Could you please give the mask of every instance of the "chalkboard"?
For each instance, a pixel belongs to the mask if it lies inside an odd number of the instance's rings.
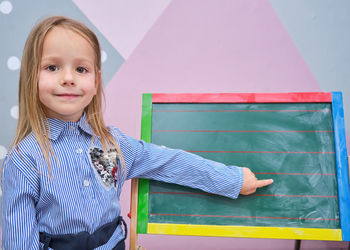
[[[349,188],[349,177],[345,139],[344,119],[341,92],[331,93],[275,93],[263,94],[259,93],[241,94],[143,94],[142,128],[141,139],[150,142],[172,148],[180,148],[208,159],[221,162],[225,164],[249,167],[259,179],[274,178],[274,184],[257,190],[255,194],[248,196],[240,196],[235,200],[172,184],[140,179],[138,185],[137,233],[264,238],[331,240],[350,241]]]

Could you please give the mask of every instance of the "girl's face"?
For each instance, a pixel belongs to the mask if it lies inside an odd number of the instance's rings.
[[[100,74],[100,72],[95,72],[95,61],[94,50],[87,40],[77,33],[69,29],[61,27],[56,27],[48,32],[44,40],[40,69],[38,86],[39,98],[41,102],[44,106],[47,117],[60,119],[66,121],[78,121],[83,113],[84,109],[91,101],[97,91],[96,74]]]

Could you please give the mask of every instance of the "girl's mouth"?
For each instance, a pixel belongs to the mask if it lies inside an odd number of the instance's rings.
[[[80,95],[72,93],[65,93],[61,94],[56,94],[56,96],[63,98],[72,99],[80,96]]]

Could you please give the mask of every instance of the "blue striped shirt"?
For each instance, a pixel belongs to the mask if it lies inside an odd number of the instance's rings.
[[[115,176],[116,183],[103,182],[104,175],[97,171],[99,164],[89,153],[92,148],[103,148],[98,138],[92,143],[92,130],[84,116],[77,122],[66,122],[55,119],[47,119],[50,130],[49,138],[59,163],[55,159],[51,161],[52,176],[50,176],[47,164],[37,141],[32,133],[18,144],[19,151],[13,150],[11,155],[5,159],[2,176],[2,249],[42,249],[43,245],[39,241],[39,232],[46,232],[52,234],[72,234],[84,231],[92,233],[99,227],[120,215],[120,209],[119,198],[124,181],[135,177],[153,179],[197,188],[205,191],[230,197],[237,198],[243,182],[243,177],[241,168],[210,161],[184,151],[166,148],[134,139],[124,134],[115,127],[108,128],[120,146],[126,169],[126,175],[119,170]],[[123,230],[119,225],[109,241],[97,249],[112,249],[123,237]]]

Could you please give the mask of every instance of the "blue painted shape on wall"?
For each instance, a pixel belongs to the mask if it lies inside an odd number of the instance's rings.
[[[350,1],[346,0],[282,0],[269,0],[290,36],[306,62],[323,91],[342,91],[344,95],[344,107],[347,132],[350,132],[350,108],[350,90],[350,71],[349,67],[350,63]]]

